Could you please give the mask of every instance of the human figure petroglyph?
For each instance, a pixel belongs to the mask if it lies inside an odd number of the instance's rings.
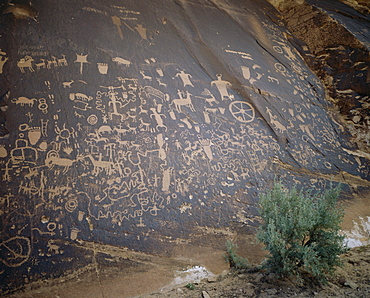
[[[68,145],[70,142],[70,138],[76,135],[76,132],[74,128],[72,126],[71,129],[66,128],[66,124],[64,123],[62,128],[58,128],[60,127],[56,124],[54,130],[57,135],[56,138],[57,143],[60,139],[66,141]]]
[[[190,78],[192,78],[192,76],[190,74],[186,73],[182,70],[176,74],[175,77],[179,77],[182,80],[184,87],[187,86],[189,86],[194,87],[194,86],[191,81]]]
[[[150,108],[150,111],[153,113],[149,116],[154,118],[157,124],[156,128],[158,129],[163,127],[167,132],[167,127],[164,123],[162,119],[162,117],[165,118],[167,117],[163,114],[159,114],[155,108]]]
[[[116,87],[116,88],[112,86],[106,87],[101,86],[101,87],[110,89],[109,90],[108,92],[108,96],[110,100],[108,103],[108,106],[110,106],[113,108],[113,112],[109,112],[108,114],[110,119],[112,120],[114,118],[111,116],[116,115],[120,116],[121,121],[123,121],[125,116],[118,112],[118,107],[121,108],[122,108],[122,104],[118,99],[116,96],[118,93],[113,90],[122,87]]]
[[[87,58],[88,54],[84,55],[81,52],[80,56],[79,54],[76,54],[77,58],[74,62],[76,63],[80,63],[80,74],[84,73],[83,72],[83,64],[91,63],[87,61]]]
[[[35,71],[32,66],[32,62],[35,60],[30,56],[25,56],[25,57],[20,59],[17,63],[17,65],[22,73],[25,73],[25,68],[28,68],[30,72],[34,72]]]
[[[220,74],[216,74],[217,80],[211,82],[211,86],[215,85],[217,88],[220,94],[222,102],[225,98],[227,99],[231,99],[231,97],[228,92],[227,88],[231,86],[231,85],[232,84],[227,81],[222,80],[222,75]]]
[[[183,97],[183,93],[179,90],[178,89],[178,94],[179,98],[178,99],[174,99],[172,102],[175,106],[176,109],[178,113],[181,113],[181,106],[185,106],[189,107],[192,112],[195,112],[195,109],[192,103],[191,96],[192,95],[190,92],[186,91],[186,98]]]

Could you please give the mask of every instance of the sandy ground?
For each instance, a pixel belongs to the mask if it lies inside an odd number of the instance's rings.
[[[32,298],[71,297],[107,298],[114,297],[195,297],[290,297],[370,297],[370,245],[352,249],[342,256],[344,263],[343,268],[339,268],[326,286],[311,285],[301,286],[297,285],[294,280],[279,280],[274,275],[256,270],[240,271],[225,270],[219,275],[206,274],[205,268],[190,265],[180,261],[176,262],[172,261],[162,266],[153,266],[148,271],[138,268],[136,273],[132,271],[129,275],[117,272],[113,275],[111,270],[100,270],[100,277],[93,271],[81,275],[80,278],[68,281],[60,279],[47,284],[32,285],[24,290],[14,294],[10,297]],[[184,270],[184,266],[202,271],[206,275],[198,275],[199,281],[191,282],[195,289],[190,289],[185,285],[190,282],[184,278],[181,284],[174,285],[174,277],[173,273],[177,270]],[[219,271],[225,264],[216,264],[220,260],[216,258],[214,266],[218,266]]]
[[[148,294],[142,295],[137,297],[219,297],[370,297],[370,246],[365,246],[352,249],[341,257],[344,262],[343,268],[339,268],[336,273],[325,286],[310,285],[304,286],[299,286],[292,280],[277,280],[274,275],[258,271],[252,272],[237,272],[229,271],[228,273],[221,275],[215,280],[212,278],[205,279],[199,283],[194,284],[195,289],[190,289],[184,285]]]

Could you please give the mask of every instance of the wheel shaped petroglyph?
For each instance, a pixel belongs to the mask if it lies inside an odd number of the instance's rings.
[[[232,102],[229,106],[229,109],[231,113],[237,120],[241,122],[246,123],[253,121],[255,117],[255,112],[253,107],[248,103],[241,101],[234,101],[236,102]]]

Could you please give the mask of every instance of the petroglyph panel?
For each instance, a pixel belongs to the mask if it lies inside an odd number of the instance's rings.
[[[18,285],[5,286],[15,275],[15,270],[24,273],[30,270],[36,277],[38,264],[48,264],[56,260],[64,264],[73,256],[75,243],[97,242],[160,254],[164,245],[168,245],[178,238],[187,238],[200,226],[221,227],[242,225],[252,230],[258,225],[257,197],[275,177],[310,188],[322,189],[332,181],[343,182],[342,172],[361,177],[362,187],[368,187],[369,159],[343,151],[345,130],[328,112],[323,88],[319,80],[307,67],[300,54],[290,42],[269,4],[254,7],[253,1],[211,5],[205,1],[160,2],[126,1],[124,6],[93,1],[87,4],[68,1],[56,11],[39,1],[32,1],[39,13],[38,21],[27,27],[24,19],[14,24],[21,46],[20,51],[11,43],[9,33],[0,31],[0,76],[9,82],[11,93],[6,114],[10,136],[0,140],[0,216],[3,223],[0,244],[0,271],[12,274],[0,273],[4,292]],[[162,222],[178,222],[182,229],[168,229]],[[88,254],[76,266],[91,262]],[[242,222],[235,219],[240,210],[244,210]],[[265,16],[266,11],[270,13],[275,22]],[[224,9],[232,16],[233,21],[224,14]]]

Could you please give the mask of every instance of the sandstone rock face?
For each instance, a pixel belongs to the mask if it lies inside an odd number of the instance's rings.
[[[10,136],[0,140],[1,157],[0,215],[1,219],[0,266],[1,292],[7,293],[29,282],[91,267],[97,260],[117,262],[116,247],[164,256],[173,254],[174,246],[183,244],[223,246],[227,238],[254,233],[260,221],[257,210],[258,196],[278,177],[285,183],[317,191],[337,183],[343,183],[343,198],[350,199],[356,195],[365,196],[369,188],[369,141],[370,70],[369,66],[370,20],[365,6],[357,5],[357,10],[339,1],[271,1],[278,9],[265,0],[159,1],[66,1],[61,5],[49,0],[34,0],[28,17],[25,3],[22,19],[9,11],[1,16],[0,60],[1,94],[10,89],[11,95],[5,115]],[[125,266],[133,266],[145,257],[127,254],[119,260]]]

